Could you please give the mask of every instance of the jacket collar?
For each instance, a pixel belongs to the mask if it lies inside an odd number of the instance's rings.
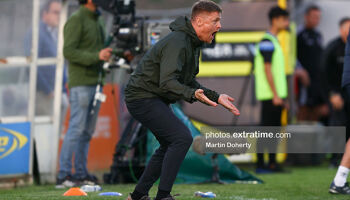
[[[202,46],[204,43],[198,37],[192,25],[191,20],[190,20],[186,17],[179,17],[169,25],[169,28],[173,31],[180,31],[185,33],[190,37],[191,41],[192,44],[196,47]]]
[[[98,10],[96,8],[96,11],[94,12],[90,10],[84,6],[82,6],[84,5],[80,6],[80,11],[85,15],[89,17],[89,18],[96,19],[98,18],[100,14]]]
[[[195,46],[195,47],[199,47],[204,45],[204,42],[199,39],[195,31],[195,30],[192,25],[191,21],[186,17],[185,16],[187,25],[193,34],[191,34],[191,38],[193,43]]]

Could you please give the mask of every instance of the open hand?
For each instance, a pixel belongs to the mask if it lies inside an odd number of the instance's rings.
[[[227,109],[232,113],[237,116],[241,114],[240,113],[239,111],[232,103],[234,100],[235,99],[225,94],[221,94],[219,97],[218,101],[219,103],[220,104]]]
[[[207,96],[205,96],[204,91],[202,89],[198,89],[195,91],[195,95],[196,99],[203,103],[208,105],[211,106],[215,106],[213,107],[217,106],[217,103],[210,100],[210,98],[209,100]]]

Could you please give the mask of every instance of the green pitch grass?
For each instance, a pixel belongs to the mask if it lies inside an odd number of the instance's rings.
[[[266,183],[257,185],[247,184],[228,184],[224,185],[210,184],[174,185],[173,193],[179,193],[182,195],[177,199],[181,200],[202,199],[193,196],[195,191],[211,191],[217,194],[217,200],[264,200],[313,200],[320,199],[324,200],[341,199],[350,199],[350,197],[342,195],[332,195],[328,193],[329,186],[336,172],[336,169],[329,169],[325,167],[307,167],[305,168],[291,168],[291,173],[285,174],[263,175],[257,175]],[[104,199],[109,200],[117,200],[126,199],[127,194],[133,190],[134,184],[124,184],[122,185],[102,185],[103,191],[108,192],[112,191],[122,193],[123,197],[104,197],[98,196],[98,192],[88,193],[88,197],[66,197],[62,196],[65,190],[61,189],[59,190],[54,188],[54,185],[34,186],[23,187],[12,189],[0,189],[0,200],[13,200],[17,199],[26,200],[54,200],[58,199],[69,200],[86,199],[88,200],[93,199],[100,200]],[[156,193],[156,185],[150,192],[151,197],[154,197]]]

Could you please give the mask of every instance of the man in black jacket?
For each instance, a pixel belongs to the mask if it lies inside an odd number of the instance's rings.
[[[326,48],[323,57],[324,59],[322,63],[325,65],[324,68],[326,72],[327,76],[327,86],[329,97],[330,107],[329,126],[342,126],[346,125],[346,104],[344,104],[345,95],[341,88],[341,79],[343,71],[344,59],[345,51],[345,47],[350,26],[350,18],[345,17],[340,20],[339,25],[339,31],[340,35],[329,43]],[[333,154],[330,160],[330,166],[334,167],[338,165],[338,162],[341,157],[341,154]]]
[[[156,200],[171,200],[175,198],[170,195],[172,187],[181,164],[193,140],[189,130],[174,114],[168,105],[182,99],[191,103],[197,100],[211,106],[216,106],[220,104],[236,115],[240,114],[237,108],[232,104],[233,98],[225,94],[220,95],[216,92],[202,86],[194,79],[199,71],[199,56],[201,46],[205,43],[211,43],[214,38],[215,34],[221,27],[220,21],[221,17],[221,8],[212,1],[203,0],[195,3],[192,8],[191,20],[185,17],[180,17],[170,24],[170,29],[173,31],[152,47],[141,60],[136,70],[131,77],[125,91],[126,103],[129,111],[132,116],[152,131],[160,145],[150,160],[134,191],[128,198],[128,200],[145,200],[149,199],[148,192],[156,180],[160,178]]]
[[[313,5],[307,8],[304,16],[305,22],[304,27],[298,31],[297,40],[297,56],[300,63],[307,72],[309,76],[310,82],[309,86],[303,85],[307,94],[305,96],[301,96],[299,100],[299,108],[297,116],[298,120],[305,121],[324,121],[328,115],[327,94],[325,87],[323,73],[321,66],[322,55],[323,51],[322,42],[323,39],[321,33],[316,29],[320,21],[321,15],[321,11],[319,7]]]
[[[339,194],[350,195],[350,189],[349,184],[347,180],[350,170],[350,140],[347,140],[345,151],[343,156],[339,167],[331,185],[330,184],[329,192],[333,194]],[[346,109],[347,116],[349,116],[350,112],[350,36],[348,33],[345,49],[344,61],[342,77],[341,82],[342,93],[344,97],[344,102]],[[350,126],[350,121],[349,117],[347,117],[346,132],[347,138],[349,138]]]
[[[341,126],[345,125],[346,116],[344,108],[344,93],[342,93],[341,84],[341,79],[343,71],[344,59],[345,51],[345,47],[350,26],[350,18],[346,17],[341,19],[339,23],[339,30],[340,36],[331,41],[327,46],[324,55],[324,60],[325,70],[327,75],[327,79],[329,94],[329,99],[331,106],[330,125],[335,126]]]

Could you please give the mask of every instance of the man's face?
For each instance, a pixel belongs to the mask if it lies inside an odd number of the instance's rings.
[[[347,42],[347,38],[349,33],[350,25],[350,21],[345,21],[347,22],[344,22],[340,28],[340,35],[342,39],[345,43]]]
[[[279,32],[280,31],[288,29],[289,25],[289,17],[283,16],[279,16],[281,17],[277,17],[274,22],[274,24],[277,28]]]
[[[59,23],[59,18],[61,10],[61,4],[57,2],[52,2],[48,11],[44,12],[43,17],[44,22],[48,25],[52,27],[58,27]]]
[[[198,30],[196,30],[197,35],[200,40],[207,43],[211,43],[212,42],[214,38],[216,33],[220,30],[221,26],[220,19],[221,21],[221,13],[217,12],[204,12],[199,14],[196,17],[195,22],[198,28]]]
[[[319,25],[321,17],[321,13],[320,11],[315,9],[316,10],[311,10],[310,12],[305,15],[305,19],[306,27],[311,28],[315,28]]]

